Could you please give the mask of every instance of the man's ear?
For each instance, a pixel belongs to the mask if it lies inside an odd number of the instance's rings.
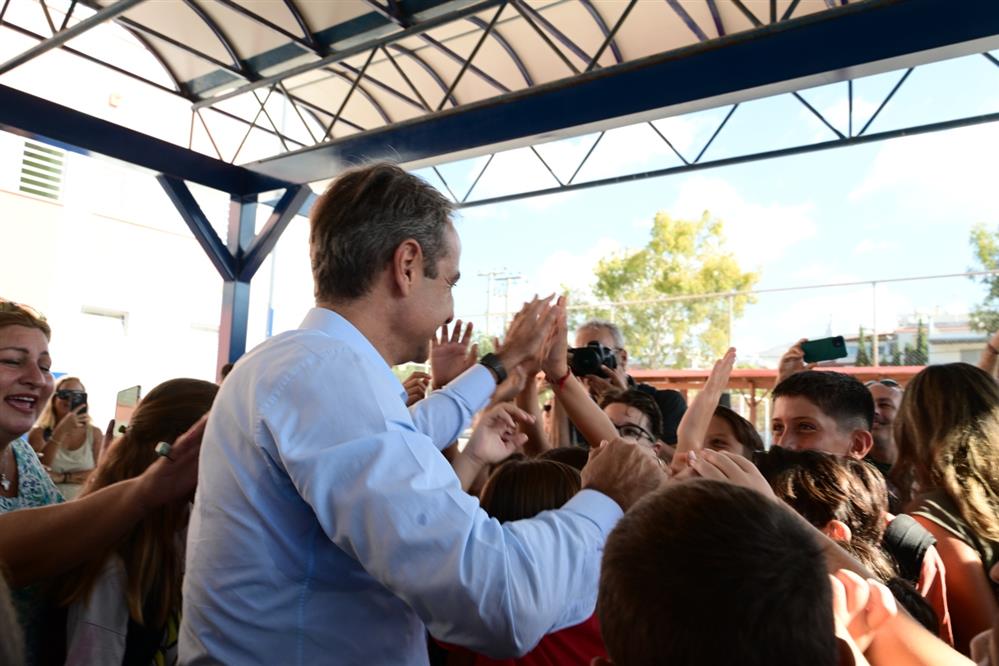
[[[423,266],[423,257],[421,245],[415,239],[407,239],[398,246],[393,254],[392,261],[392,274],[393,282],[403,295],[408,295],[414,286],[418,276],[422,276]]]
[[[848,525],[838,520],[832,519],[820,530],[827,536],[834,541],[842,543],[850,543],[852,539],[852,532]]]
[[[850,449],[847,456],[860,460],[864,459],[873,445],[873,437],[870,431],[866,430],[856,429],[850,434]]]

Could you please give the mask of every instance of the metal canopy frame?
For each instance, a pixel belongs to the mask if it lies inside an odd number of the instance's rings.
[[[421,168],[610,128],[778,94],[999,48],[999,4],[984,1],[964,3],[959,17],[941,24],[939,16],[947,14],[947,0],[876,0],[769,26],[611,67],[599,69],[548,84],[320,144],[247,164],[248,168],[293,182],[303,182],[332,177],[349,165],[387,158],[410,168]],[[896,34],[896,39],[884,40],[884,34]]]
[[[840,132],[799,95],[798,99],[835,133],[827,142],[712,161],[701,160],[740,102],[887,71],[911,68],[933,61],[981,52],[999,66],[988,51],[999,47],[999,4],[989,0],[967,0],[956,13],[950,0],[876,0],[828,5],[836,9],[794,19],[801,0],[792,0],[781,15],[772,1],[768,16],[756,15],[740,0],[731,3],[755,29],[741,32],[727,24],[716,0],[704,0],[711,23],[696,22],[683,2],[664,0],[663,5],[699,40],[691,46],[627,62],[617,36],[637,2],[630,0],[610,24],[590,0],[563,0],[582,4],[603,39],[594,52],[586,51],[527,0],[365,0],[372,14],[360,16],[349,47],[333,48],[345,35],[310,27],[295,0],[283,0],[301,34],[274,24],[237,0],[216,2],[289,41],[274,52],[247,58],[198,0],[183,1],[214,35],[229,61],[222,60],[122,15],[143,0],[120,0],[104,7],[95,0],[74,0],[59,27],[42,4],[52,36],[39,35],[3,19],[9,0],[4,0],[0,24],[37,40],[39,44],[0,66],[0,74],[57,47],[191,101],[193,116],[209,131],[201,112],[219,113],[277,138],[287,153],[239,166],[226,162],[210,134],[218,160],[0,85],[0,128],[79,150],[97,153],[159,172],[160,182],[225,282],[219,364],[235,359],[244,351],[250,280],[295,214],[308,207],[313,197],[305,183],[334,176],[349,165],[387,158],[414,169],[487,154],[491,157],[460,200],[443,178],[444,187],[463,205],[478,205],[537,195],[537,191],[477,201],[469,198],[497,151],[529,146],[559,186],[540,193],[593,186],[733,163],[998,120],[995,114],[875,134],[867,133],[873,118],[858,131]],[[653,126],[681,161],[679,167],[588,182],[575,181],[606,129],[729,104],[732,109],[696,157],[683,155]],[[175,91],[66,45],[69,40],[112,18],[157,57],[174,82]],[[537,86],[523,57],[502,33],[501,14],[521,18],[565,66],[566,78]],[[533,144],[597,132],[598,137],[569,180],[561,181]],[[287,80],[313,70],[349,83],[349,92],[331,110],[299,97]],[[228,239],[221,241],[185,184],[193,181],[231,194]],[[492,39],[512,62],[528,89],[514,91],[472,62],[484,43]],[[161,42],[216,67],[213,73],[181,82],[155,48]],[[282,134],[266,109],[269,97],[282,97],[300,119],[314,146]],[[458,22],[478,38],[469,56],[464,58],[428,31]],[[348,114],[347,102],[354,93],[367,99],[386,126],[368,129]],[[269,222],[258,237],[252,232],[259,193],[283,190]],[[400,42],[413,38],[458,66],[458,75],[445,78],[429,59]],[[251,93],[259,107],[252,122],[217,107],[220,102]],[[373,90],[389,95],[423,114],[401,123],[377,103]],[[460,80],[472,76],[497,94],[478,102],[464,102],[456,93]],[[405,62],[422,69],[441,92],[441,102],[433,104],[400,65]],[[377,57],[390,64],[409,88],[401,90],[371,75],[367,67]],[[78,3],[97,13],[70,26],[70,17]],[[314,61],[286,67],[304,52]],[[875,117],[905,80],[905,75],[882,103]],[[358,55],[367,59],[362,68],[347,62]],[[352,134],[337,136],[336,127],[346,127]],[[306,116],[323,132],[314,133]]]

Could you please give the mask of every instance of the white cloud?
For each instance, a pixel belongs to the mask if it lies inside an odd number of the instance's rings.
[[[993,222],[999,219],[999,199],[995,191],[995,157],[999,152],[999,128],[994,125],[983,125],[951,131],[901,138],[884,143],[862,181],[848,196],[851,202],[864,202],[878,194],[890,194],[898,197],[899,203],[907,208],[925,211],[929,216],[944,220],[961,220]]]
[[[534,273],[524,283],[531,291],[545,294],[560,291],[562,284],[576,291],[588,292],[592,287],[594,280],[594,268],[601,259],[622,249],[620,242],[614,239],[604,237],[599,239],[595,244],[581,253],[575,254],[565,250],[557,250],[541,261]],[[530,295],[525,293],[525,297]]]
[[[723,220],[729,246],[736,254],[742,266],[748,268],[758,267],[778,258],[799,242],[814,235],[817,227],[812,215],[814,206],[809,202],[793,204],[770,203],[766,204],[748,201],[727,181],[718,177],[692,176],[681,185],[676,201],[668,210],[678,217],[699,218],[705,210]]]

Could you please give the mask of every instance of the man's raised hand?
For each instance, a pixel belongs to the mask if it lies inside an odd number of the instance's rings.
[[[651,449],[622,439],[618,438],[591,450],[589,460],[581,473],[582,487],[599,491],[612,499],[625,511],[648,493],[657,489],[666,479],[666,473],[660,460]]]
[[[539,357],[543,346],[548,339],[557,317],[557,306],[551,302],[553,295],[543,298],[536,298],[525,304],[513,319],[508,329],[500,350],[496,354],[508,372],[513,368],[531,359]]]
[[[450,335],[446,323],[440,327],[440,335],[431,338],[430,362],[432,379],[434,388],[441,388],[447,384],[476,363],[478,356],[477,345],[471,344],[473,324],[469,321],[462,332],[462,320],[457,320]]]

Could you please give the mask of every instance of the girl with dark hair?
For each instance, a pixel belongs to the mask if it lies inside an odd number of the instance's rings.
[[[62,577],[56,585],[56,602],[68,608],[66,643],[67,664],[168,664],[176,661],[176,631],[179,624],[183,562],[183,533],[188,519],[189,499],[185,499],[162,507],[149,514],[123,537],[116,546]],[[158,458],[155,449],[159,441],[172,441],[194,424],[211,406],[218,388],[214,383],[193,379],[173,379],[156,386],[137,406],[126,432],[110,444],[82,495],[87,495],[120,481],[138,476]]]
[[[884,582],[897,575],[893,565],[880,546],[887,523],[887,494],[884,479],[877,470],[862,461],[837,457],[818,451],[786,451],[783,456],[783,469],[769,479],[776,496],[788,504],[813,525],[850,552]]]
[[[480,502],[483,509],[491,516],[503,523],[532,517],[546,510],[558,509],[581,489],[580,472],[566,464],[546,459],[523,459],[505,462],[490,476],[481,494]],[[496,660],[459,648],[450,648],[447,662],[448,666],[520,666],[528,664],[551,664],[589,666],[593,657],[607,657],[596,618],[594,614],[583,623],[556,631],[544,637],[533,650],[519,659]]]

